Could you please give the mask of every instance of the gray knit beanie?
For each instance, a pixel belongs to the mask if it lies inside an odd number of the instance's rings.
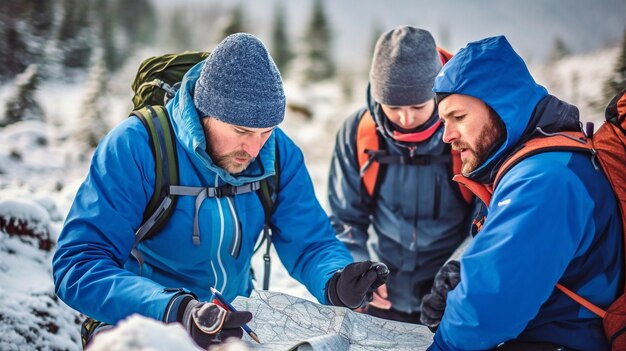
[[[432,91],[434,80],[442,65],[433,37],[428,31],[411,26],[402,26],[384,33],[377,41],[370,71],[371,94],[378,103],[395,106],[403,106],[420,104],[435,97]]]
[[[226,123],[249,128],[265,128],[274,127],[283,121],[285,110],[285,96],[280,74],[276,66],[262,42],[252,35],[245,33],[237,33],[227,37],[214,49],[203,65],[200,75],[195,85],[194,96],[194,104],[202,117],[210,116]]]

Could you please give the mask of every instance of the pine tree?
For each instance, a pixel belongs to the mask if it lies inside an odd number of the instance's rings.
[[[98,60],[90,70],[85,90],[85,98],[80,109],[74,133],[75,139],[80,143],[92,148],[96,147],[100,140],[108,132],[108,126],[104,119],[107,110],[106,106],[107,78],[106,66],[103,60]]]
[[[114,3],[107,0],[96,0],[92,9],[92,17],[97,24],[95,29],[97,33],[95,37],[100,54],[108,71],[112,72],[116,70],[121,66],[124,55],[120,51],[116,42],[116,18],[113,6]]]
[[[570,99],[573,104],[578,106],[579,105],[580,95],[580,76],[579,72],[575,70],[575,71],[572,72],[571,81],[571,95]]]
[[[54,23],[54,9],[56,1],[48,0],[30,0],[25,2],[30,5],[28,17],[28,22],[32,30],[32,34],[43,41],[47,40]]]
[[[604,95],[607,102],[611,99],[618,93],[624,89],[626,89],[626,30],[625,30],[621,48],[620,54],[615,64],[613,72],[611,77],[605,81],[604,86]]]
[[[3,42],[0,47],[3,53],[0,57],[0,76],[5,79],[14,76],[16,73],[24,70],[26,66],[25,64],[26,60],[25,59],[28,55],[27,47],[22,35],[18,29],[10,24],[4,28],[3,38]]]
[[[442,24],[439,29],[437,44],[437,45],[445,50],[450,51],[451,43],[451,35],[449,26],[447,25]]]
[[[272,45],[271,54],[279,70],[284,77],[289,63],[293,57],[293,54],[290,48],[289,38],[287,33],[284,7],[282,3],[276,3],[273,20],[272,37]]]
[[[384,32],[380,22],[376,21],[372,24],[372,27],[370,39],[370,45],[369,45],[367,54],[368,60],[368,67],[367,65],[368,73],[371,66],[371,61],[372,61],[376,45],[379,38]]]
[[[24,71],[29,63],[33,62],[30,53],[25,30],[26,26],[24,22],[21,18],[25,10],[23,3],[15,1],[0,1],[0,79],[4,80],[9,79]]]
[[[303,74],[302,78],[305,83],[316,82],[330,78],[335,75],[335,65],[332,56],[332,36],[331,29],[324,10],[323,0],[315,0],[312,15],[305,32],[303,52],[304,58],[298,65],[302,65],[301,69]]]
[[[48,2],[44,0],[49,8],[44,7],[47,14],[51,16],[52,23],[50,25],[45,36],[45,41],[41,49],[42,59],[38,61],[38,68],[41,79],[46,81],[51,80],[60,80],[65,79],[66,75],[63,62],[64,58],[63,53],[64,48],[60,40],[60,33],[64,11],[63,0],[52,0]],[[41,26],[46,27],[43,23]]]
[[[60,0],[39,0],[19,1],[0,1],[0,60],[0,80],[11,79],[25,70],[27,66],[34,63],[38,64],[38,73],[41,79],[48,67],[56,58],[49,55],[59,24],[58,17]]]
[[[50,47],[55,44],[55,34],[59,24],[57,20],[59,5],[59,0],[31,0],[26,2],[29,6],[28,12],[25,17],[29,26],[28,35],[26,39],[29,44],[30,50],[32,57],[32,62],[38,64],[38,72],[40,79],[45,80],[50,76],[49,68],[58,63],[58,57],[50,57]]]
[[[63,5],[64,13],[59,34],[59,44],[62,48],[62,62],[64,67],[68,69],[68,73],[74,69],[80,69],[89,67],[92,50],[91,41],[92,38],[88,22],[89,20],[89,2],[78,0],[64,0]]]
[[[185,9],[178,8],[171,14],[171,23],[167,28],[169,31],[168,40],[172,45],[175,52],[190,50],[192,49],[192,31],[188,23],[189,23],[188,19],[185,17],[187,12]]]
[[[115,13],[118,20],[116,24],[120,26],[123,30],[124,37],[128,38],[128,43],[127,47],[122,48],[122,52],[126,52],[135,48],[139,45],[151,45],[155,43],[158,24],[157,14],[152,1],[148,0],[118,0],[115,3]]]
[[[44,120],[44,113],[36,98],[36,92],[40,82],[37,65],[31,63],[26,70],[15,78],[14,90],[12,95],[7,100],[4,118],[0,123],[0,127],[21,121],[28,120]]]
[[[227,16],[222,19],[218,25],[217,33],[216,42],[220,42],[229,35],[241,32],[247,32],[244,22],[244,15],[242,5],[238,5],[232,9]]]
[[[571,52],[570,51],[561,37],[556,37],[553,46],[552,51],[549,57],[550,62],[554,62],[558,61],[567,56],[571,54]]]

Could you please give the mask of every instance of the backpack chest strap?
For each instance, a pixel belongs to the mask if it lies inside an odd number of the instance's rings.
[[[428,165],[436,163],[451,163],[451,155],[415,155],[411,156],[403,155],[389,155],[387,151],[379,150],[364,150],[369,156],[368,163],[377,162],[383,164],[393,164],[416,165]]]
[[[207,198],[216,198],[229,197],[237,195],[257,191],[260,187],[260,181],[257,181],[238,186],[227,185],[219,187],[194,187],[188,186],[170,185],[169,189],[170,195],[179,196],[191,196],[195,197],[195,206],[193,228],[193,235],[192,237],[194,245],[200,245],[199,221],[198,218],[199,209],[203,201]]]
[[[408,165],[425,166],[438,163],[452,163],[451,155],[415,155],[411,156],[405,155],[390,155],[387,150],[371,150],[367,149],[363,152],[369,156],[367,160],[360,170],[360,176],[364,177],[369,168],[375,163],[382,164],[393,164]]]

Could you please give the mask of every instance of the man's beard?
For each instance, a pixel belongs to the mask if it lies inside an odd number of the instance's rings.
[[[216,165],[225,170],[231,174],[237,174],[242,172],[248,167],[253,157],[246,152],[241,150],[229,153],[225,155],[216,155],[212,157],[213,160]],[[244,159],[248,159],[248,162],[242,164],[235,161],[235,158]]]
[[[470,145],[462,141],[455,141],[451,144],[453,149],[458,151],[465,149],[470,152],[469,156],[462,160],[462,164],[461,173],[465,175],[469,174],[481,165],[485,160],[488,155],[486,153],[492,146],[495,143],[499,140],[502,134],[502,129],[498,121],[490,118],[490,122],[488,125],[484,125],[482,130],[479,135],[475,148],[471,148]]]

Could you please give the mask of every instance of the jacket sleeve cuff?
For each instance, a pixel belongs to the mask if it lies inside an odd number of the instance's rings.
[[[328,281],[326,285],[326,291],[325,296],[328,304],[334,306],[346,307],[340,299],[337,293],[336,285],[341,271],[337,271]]]
[[[185,310],[188,304],[193,301],[197,301],[196,296],[189,292],[182,289],[177,289],[180,291],[174,295],[168,304],[164,313],[163,322],[168,323],[180,322],[182,323]]]

